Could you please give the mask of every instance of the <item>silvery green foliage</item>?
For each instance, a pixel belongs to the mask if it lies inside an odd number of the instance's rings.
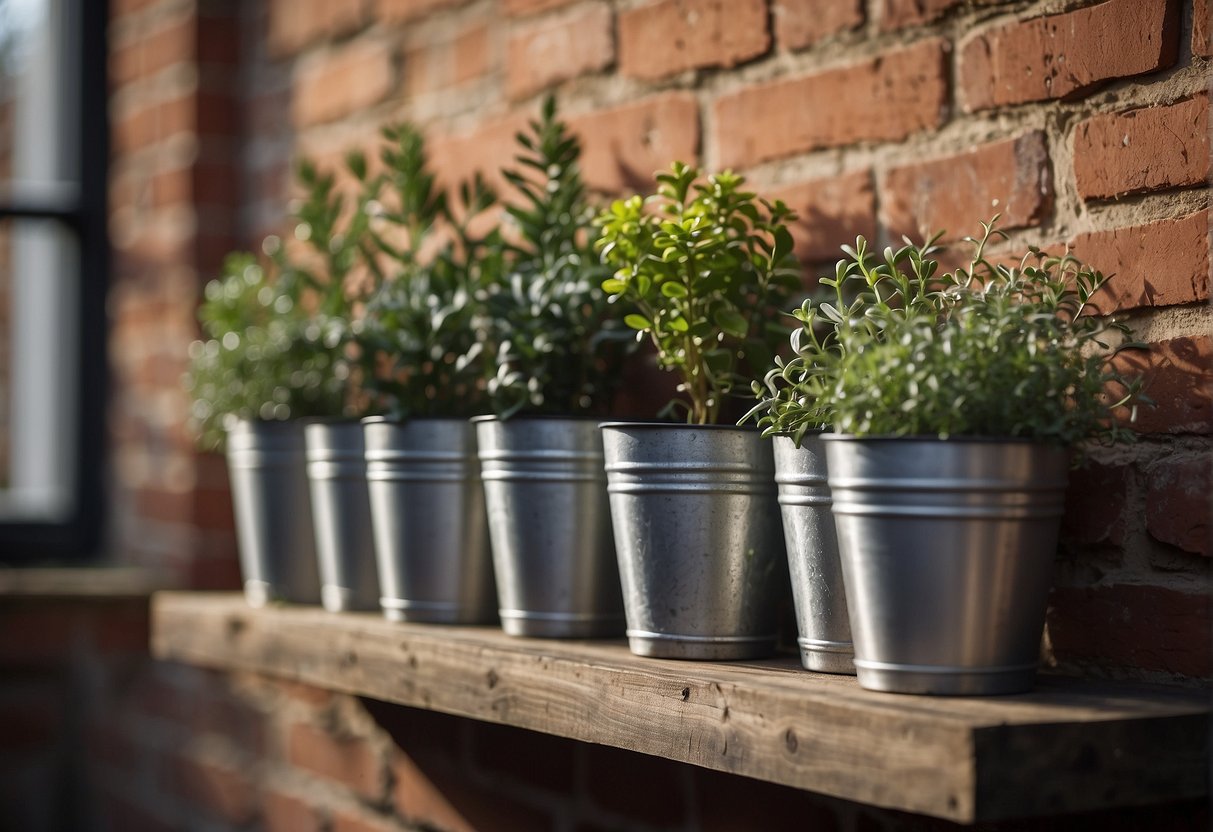
[[[670,171],[658,174],[658,193],[645,199],[638,196],[616,202],[595,221],[603,229],[597,243],[602,259],[616,270],[603,284],[604,290],[618,300],[634,304],[638,311],[625,317],[625,323],[642,334],[646,332],[656,348],[660,367],[679,373],[682,396],[666,409],[685,408],[688,423],[707,424],[716,422],[724,398],[745,385],[747,373],[769,365],[787,330],[771,318],[801,284],[786,223],[796,217],[782,202],[770,203],[743,189],[744,178],[730,172],[712,175],[699,183],[700,170],[675,161]]]
[[[298,178],[307,195],[293,207],[294,234],[314,255],[305,263],[290,259],[278,238],[268,237],[263,247],[266,258],[261,262],[252,253],[234,253],[226,259],[222,276],[207,284],[198,314],[204,338],[190,345],[191,368],[184,381],[194,400],[191,420],[205,448],[222,448],[226,423],[233,418],[276,420],[316,416],[362,415],[352,385],[357,376],[351,356],[352,309],[357,300],[345,288],[345,278],[358,261],[367,221],[363,204],[358,201],[347,214],[346,202],[336,191],[332,175],[322,175],[306,160],[298,168]],[[346,161],[356,178],[365,175],[365,161],[355,153]]]
[[[592,218],[595,212],[588,201],[579,167],[580,143],[557,118],[555,100],[549,96],[543,106],[541,120],[531,122],[529,132],[516,136],[521,149],[516,161],[522,169],[503,172],[513,191],[507,211],[516,231],[517,241],[506,246],[507,272],[501,282],[490,287],[488,298],[489,324],[482,335],[497,367],[488,385],[495,412],[505,419],[517,413],[568,415],[606,412],[620,377],[620,366],[633,340],[623,323],[620,305],[610,305],[600,283],[609,273],[593,250]]]
[[[484,327],[484,301],[487,286],[500,280],[501,243],[497,228],[480,237],[472,234],[468,226],[495,203],[495,197],[479,177],[461,188],[459,210],[451,210],[428,168],[422,135],[408,124],[384,130],[388,145],[383,153],[385,172],[367,183],[367,201],[372,219],[368,234],[379,256],[368,258],[368,265],[377,275],[378,288],[368,302],[364,319],[357,325],[357,339],[369,368],[367,384],[392,416],[465,418],[488,410],[483,351],[477,332]]]
[[[934,241],[874,254],[861,236],[838,264],[834,278],[820,281],[834,292],[829,300],[807,301],[793,314],[802,324],[792,335],[793,359],[781,361],[754,388],[761,401],[746,417],[756,416],[767,434],[786,434],[798,441],[809,428],[832,426],[837,432],[863,436],[958,436],[1015,437],[1069,445],[1091,439],[1115,442],[1133,438],[1116,418],[1118,410],[1140,403],[1140,380],[1123,376],[1112,363],[1117,352],[1134,347],[1123,324],[1093,313],[1089,301],[1108,279],[1069,256],[1050,256],[1033,248],[1013,265],[986,259],[986,246],[1000,234],[994,227],[995,220],[984,224],[981,238],[965,238],[974,251],[968,266],[937,276]]]

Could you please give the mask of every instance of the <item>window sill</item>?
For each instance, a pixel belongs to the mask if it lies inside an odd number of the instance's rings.
[[[160,592],[153,597],[152,646],[155,657],[218,669],[261,672],[332,690],[627,749],[879,806],[969,823],[1198,798],[1208,793],[1209,702],[1206,693],[1147,686],[1041,676],[1032,694],[986,698],[936,698],[884,694],[862,690],[853,679],[805,672],[791,658],[747,663],[665,662],[633,656],[622,641],[561,641],[512,638],[495,628],[395,624],[371,613],[335,614],[308,607],[249,608],[239,594]]]

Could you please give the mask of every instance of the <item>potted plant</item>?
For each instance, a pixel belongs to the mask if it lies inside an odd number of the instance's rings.
[[[602,425],[611,509],[624,595],[630,647],[636,654],[674,658],[739,659],[772,652],[776,635],[775,609],[786,578],[770,447],[755,430],[717,424],[727,397],[746,386],[740,381],[749,368],[767,366],[785,331],[770,322],[770,313],[800,284],[786,222],[794,217],[783,203],[771,204],[742,189],[743,178],[727,171],[699,181],[701,171],[677,162],[659,177],[656,196],[617,201],[597,220],[603,231],[597,243],[603,260],[617,270],[602,284],[605,291],[638,309],[624,318],[627,324],[653,341],[661,367],[679,374],[681,395],[666,411],[684,410],[687,424],[609,423]]]
[[[306,194],[293,211],[294,232],[312,257],[290,256],[278,237],[268,237],[263,245],[264,262],[245,252],[229,256],[223,276],[207,285],[199,316],[207,339],[191,345],[191,371],[186,382],[195,399],[193,417],[205,447],[226,447],[247,599],[257,607],[272,599],[323,604],[330,610],[370,608],[377,600],[374,558],[366,528],[368,513],[360,449],[349,447],[349,430],[340,426],[342,417],[352,426],[364,405],[357,395],[349,358],[351,297],[344,282],[352,267],[366,216],[357,208],[338,232],[342,201],[334,192],[333,177],[322,175],[305,160],[297,172]],[[355,154],[347,161],[355,172],[365,169],[363,160]]]
[[[600,286],[607,273],[593,249],[591,210],[579,169],[580,144],[557,118],[555,100],[549,97],[527,133],[518,134],[520,169],[503,172],[514,193],[506,195],[511,242],[503,245],[508,267],[500,282],[490,287],[483,339],[494,372],[487,385],[495,415],[475,418],[503,628],[509,635],[582,638],[623,634],[623,606],[608,504],[599,418],[607,412],[631,336]]]
[[[414,127],[403,125],[385,131],[390,144],[383,154],[385,172],[367,183],[373,218],[368,232],[378,253],[367,265],[381,276],[379,288],[370,299],[357,336],[372,372],[366,384],[386,405],[387,415],[364,420],[367,473],[384,614],[391,620],[445,623],[486,623],[495,619],[496,599],[474,430],[468,418],[488,411],[481,344],[476,338],[485,286],[498,279],[499,246],[497,231],[475,237],[468,227],[495,199],[479,179],[462,187],[460,211],[452,210],[427,167],[423,138]]]
[[[1118,350],[1130,347],[1123,324],[1089,314],[1088,301],[1107,279],[1069,256],[1051,256],[1034,249],[1013,265],[986,257],[987,246],[1000,233],[986,223],[966,267],[938,276],[931,243],[872,254],[861,237],[828,283],[836,292],[831,302],[808,302],[796,313],[802,322],[798,354],[779,371],[787,383],[771,409],[772,425],[833,424],[836,433],[824,436],[860,684],[873,690],[954,695],[1010,693],[1030,689],[1034,680],[1072,446],[1092,438],[1118,442],[1131,435],[1114,417],[1137,396],[1138,383],[1116,373],[1109,362]]]

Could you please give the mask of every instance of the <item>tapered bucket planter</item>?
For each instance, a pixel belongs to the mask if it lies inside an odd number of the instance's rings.
[[[611,511],[623,591],[630,648],[638,655],[668,658],[727,660],[761,657],[774,651],[777,630],[776,607],[786,588],[786,563],[777,503],[771,446],[757,431],[741,428],[616,422],[602,425]]]
[[[363,432],[363,427],[358,421],[313,421],[305,425],[304,433],[321,587],[321,603],[327,610],[336,612],[350,610],[378,610],[380,597],[371,524]]]
[[[776,479],[799,635],[797,641],[803,666],[810,671],[855,675],[854,656],[844,583],[833,517],[830,510],[832,500],[827,480],[827,467],[820,432],[805,434],[799,448],[790,437],[777,436],[773,439]]]
[[[499,614],[504,632],[519,636],[579,638],[621,636],[624,631],[623,605],[609,510],[601,433],[596,422],[573,419],[526,418],[503,421],[493,416],[475,419],[500,607]]]
[[[1068,453],[1062,448],[1024,441],[896,438],[863,439],[825,434],[825,445],[860,684],[866,688],[890,692],[955,695],[1005,694],[1028,691],[1034,683],[1068,474]]]
[[[303,425],[296,421],[261,421],[239,420],[227,431],[226,448],[245,596],[250,606],[259,607],[274,601],[310,604],[319,603],[319,582],[305,456]]]
[[[496,622],[496,600],[484,502],[473,425],[462,419],[419,419],[401,423],[376,417],[363,421],[372,522],[381,593],[380,603],[387,618],[398,621],[462,624]]]

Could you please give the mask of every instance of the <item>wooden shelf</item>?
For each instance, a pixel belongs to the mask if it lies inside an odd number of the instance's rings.
[[[214,668],[263,672],[337,691],[614,746],[871,804],[969,823],[1202,797],[1208,793],[1210,721],[1207,693],[1042,676],[1032,694],[987,698],[937,698],[884,694],[861,690],[854,679],[805,672],[791,658],[743,664],[664,661],[634,657],[622,641],[561,641],[512,638],[497,629],[395,624],[373,614],[332,614],[313,607],[250,609],[239,595],[166,592],[153,597],[152,647],[156,657]]]

